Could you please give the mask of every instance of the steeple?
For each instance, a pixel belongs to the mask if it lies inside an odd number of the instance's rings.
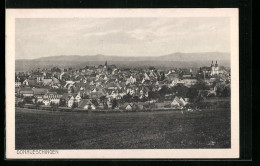
[[[216,60],[215,67],[218,67],[217,61]]]
[[[214,66],[213,59],[212,62],[211,67],[213,67]]]
[[[105,66],[107,66],[107,60],[105,63]]]

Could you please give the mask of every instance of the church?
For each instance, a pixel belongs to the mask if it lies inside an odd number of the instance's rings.
[[[217,62],[217,60],[215,64],[214,64],[212,60],[211,69],[211,76],[215,75],[219,75],[219,68]]]
[[[200,73],[204,75],[204,77],[207,76],[215,76],[220,74],[222,72],[219,70],[219,66],[217,62],[217,60],[215,64],[214,64],[213,60],[210,67],[204,67],[200,68]]]

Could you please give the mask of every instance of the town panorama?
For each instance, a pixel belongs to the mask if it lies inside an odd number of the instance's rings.
[[[15,73],[15,101],[16,107],[22,107],[52,110],[61,110],[84,111],[88,110],[95,111],[135,111],[168,110],[182,110],[190,111],[199,110],[207,108],[216,108],[216,99],[230,98],[230,69],[219,64],[217,60],[210,62],[208,66],[202,66],[198,68],[175,68],[164,70],[153,67],[134,68],[118,67],[111,62],[104,60],[103,64],[96,66],[87,65],[83,68],[65,68],[53,67],[48,69],[40,68],[28,71],[18,72]],[[230,102],[223,102],[227,105],[223,107],[230,107]]]

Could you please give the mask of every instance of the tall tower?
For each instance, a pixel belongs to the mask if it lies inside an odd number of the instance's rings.
[[[215,69],[215,74],[218,75],[219,73],[219,67],[217,62],[216,60]]]
[[[107,69],[107,61],[105,61],[104,69]]]
[[[213,59],[212,62],[211,67],[213,67],[214,66]]]
[[[214,75],[218,75],[219,73],[219,69],[217,61],[216,62],[214,66],[213,62],[212,60],[211,69],[211,75],[213,76]]]

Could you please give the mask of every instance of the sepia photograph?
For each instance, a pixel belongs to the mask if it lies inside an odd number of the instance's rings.
[[[7,14],[7,48],[6,63],[8,67],[7,76],[7,105],[6,109],[7,143],[7,157],[14,158],[239,158],[239,114],[238,29],[238,9],[86,9],[82,10],[64,9],[47,10],[33,9],[8,9]]]

